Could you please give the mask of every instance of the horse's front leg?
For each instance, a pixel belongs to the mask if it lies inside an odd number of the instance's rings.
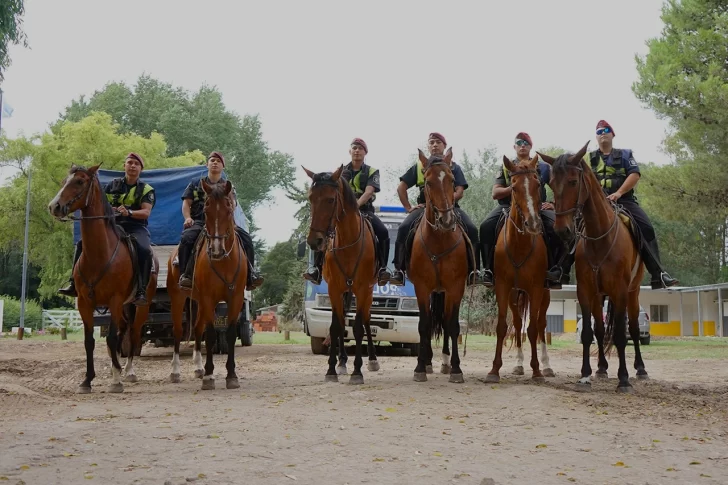
[[[523,321],[518,302],[519,298],[519,293],[517,290],[513,290],[513,294],[515,295],[516,301],[510,304],[511,312],[513,316],[514,336],[517,350],[516,365],[513,370],[513,375],[524,375],[524,368],[523,364],[524,360],[524,356],[522,347],[523,341],[522,329]]]
[[[109,310],[111,315],[111,320],[107,338],[107,347],[112,360],[111,377],[112,381],[109,387],[109,392],[114,393],[119,393],[123,392],[123,385],[121,381],[121,373],[122,371],[117,352],[119,341],[117,331],[121,323],[123,306],[121,301],[116,297],[109,306]]]
[[[550,304],[550,290],[545,290],[542,296],[538,323],[541,357],[541,361],[543,368],[543,375],[546,377],[555,377],[555,374],[550,365],[550,359],[548,355],[546,339],[547,319],[546,315]]]
[[[577,382],[576,386],[578,390],[591,390],[591,381],[592,369],[590,363],[590,347],[594,337],[591,322],[592,315],[590,304],[586,303],[587,299],[582,295],[578,296],[582,312],[582,321],[581,340],[583,348],[583,358],[581,370],[581,377]],[[580,287],[577,286],[577,293]]]
[[[338,355],[339,353],[337,368],[337,375],[347,375],[348,373],[347,365],[348,359],[345,343],[345,338],[346,324],[345,326],[346,317],[344,317],[341,330],[340,330],[338,338]]]
[[[605,355],[605,323],[603,317],[603,304],[601,298],[595,298],[591,306],[591,312],[594,319],[594,333],[596,337],[598,352],[598,369],[595,374],[596,378],[604,379],[608,378],[608,362]],[[585,324],[586,320],[582,320],[582,328]]]
[[[217,338],[216,331],[214,327],[215,311],[215,305],[210,302],[208,298],[204,300],[200,301],[199,306],[199,314],[198,312],[199,321],[196,327],[198,333],[198,337],[201,341],[203,331],[205,335],[206,353],[206,359],[201,390],[211,390],[215,389],[213,353],[216,343]]]
[[[635,351],[634,367],[637,372],[636,374],[638,379],[649,379],[648,374],[645,368],[645,365],[641,355],[640,342],[639,315],[640,311],[639,298],[639,293],[635,291],[628,294],[628,306],[627,310],[628,316],[628,327],[633,343]]]
[[[338,348],[343,346],[344,317],[343,295],[333,295],[330,293],[332,308],[332,318],[329,333],[331,338],[331,342],[329,348],[329,367],[325,377],[325,382],[338,382],[337,363],[337,356]]]
[[[170,377],[171,383],[177,383],[181,382],[180,347],[183,334],[183,330],[182,317],[185,298],[179,294],[179,289],[170,289],[171,311],[171,315],[173,326],[174,349]]]
[[[95,378],[94,361],[93,355],[95,347],[93,316],[93,309],[91,303],[79,297],[78,304],[79,312],[82,318],[84,325],[84,344],[86,355],[86,361],[87,365],[86,376],[82,383],[79,386],[77,393],[82,394],[91,393],[91,381]]]
[[[532,290],[532,294],[527,296],[531,298],[529,313],[529,325],[527,331],[531,349],[531,359],[530,363],[532,370],[532,380],[539,382],[544,382],[545,378],[540,369],[540,364],[538,358],[538,343],[539,327],[540,303],[542,296],[542,292],[540,288]]]
[[[431,318],[429,304],[429,295],[425,298],[418,294],[419,312],[419,317],[418,330],[420,338],[420,346],[417,358],[418,362],[414,372],[414,381],[419,382],[423,382],[427,381],[427,372],[426,372],[428,357],[428,347],[431,341]]]
[[[498,306],[498,321],[496,330],[497,336],[497,340],[493,365],[491,370],[486,377],[485,383],[498,383],[500,380],[499,372],[502,366],[502,350],[507,331],[507,314],[509,302],[510,283],[502,279],[501,282],[496,284],[496,298]]]
[[[613,301],[614,318],[612,328],[612,338],[618,352],[619,358],[618,379],[619,381],[617,391],[630,393],[634,390],[629,381],[629,374],[627,369],[625,349],[627,344],[626,325],[626,301],[622,298],[618,298]]]
[[[450,361],[451,366],[449,382],[454,383],[463,383],[464,379],[462,371],[460,367],[460,360],[458,350],[458,342],[457,342],[460,332],[459,316],[460,304],[459,302],[452,304],[446,300],[446,321],[449,326],[450,331],[448,332],[452,342],[452,352]]]
[[[235,369],[235,346],[237,338],[237,327],[240,310],[242,305],[238,303],[228,307],[227,326],[227,330],[226,334],[228,351],[226,365],[227,374],[226,377],[226,389],[236,389],[240,387],[237,375]]]
[[[377,359],[376,350],[373,341],[371,330],[371,300],[370,303],[361,308],[362,318],[364,325],[367,338],[367,346],[368,358],[367,369],[371,372],[376,372],[381,368]],[[372,299],[373,301],[373,294]]]
[[[451,355],[449,343],[450,341],[447,329],[444,329],[444,335],[442,352],[441,357],[442,362],[440,370],[441,374],[451,374]],[[459,322],[458,324],[458,333],[459,331]]]
[[[355,351],[354,370],[348,383],[357,385],[365,383],[362,375],[361,368],[363,364],[362,351],[362,345],[364,334],[364,326],[362,320],[362,312],[358,307],[357,309],[353,329],[355,340]],[[360,302],[357,298],[357,305],[360,306],[367,303],[365,302]]]

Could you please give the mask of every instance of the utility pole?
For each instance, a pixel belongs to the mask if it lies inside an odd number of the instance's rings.
[[[28,252],[29,226],[30,200],[31,188],[31,165],[28,163],[28,179],[26,203],[24,244],[23,263],[22,274],[21,297],[20,319],[17,339],[22,341],[24,333],[25,307],[27,280]]]

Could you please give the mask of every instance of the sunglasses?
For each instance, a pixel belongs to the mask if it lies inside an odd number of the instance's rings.
[[[519,139],[518,138],[515,142],[516,145],[519,146],[530,146],[530,145],[527,141]]]
[[[597,135],[607,134],[612,132],[611,128],[607,127],[603,128],[597,129],[596,134]]]

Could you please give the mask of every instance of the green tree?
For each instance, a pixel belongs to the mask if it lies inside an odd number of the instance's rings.
[[[27,174],[32,170],[29,240],[29,263],[40,268],[41,284],[39,288],[40,296],[45,299],[54,297],[56,290],[68,277],[72,262],[72,225],[55,221],[48,213],[47,204],[55,196],[67,174],[71,163],[89,166],[100,163],[107,169],[122,170],[125,157],[129,151],[134,151],[144,157],[147,168],[158,168],[195,165],[205,159],[205,155],[198,151],[171,158],[166,157],[166,145],[161,135],[154,133],[149,139],[136,135],[118,133],[119,126],[113,123],[110,116],[104,113],[95,113],[79,122],[65,122],[56,126],[54,132],[28,138],[2,139],[0,154],[0,166],[14,166],[20,170],[7,186],[0,187],[0,206],[4,208],[0,213],[0,249],[7,250],[21,246],[24,239],[24,225],[18,221],[24,221],[27,184]]]
[[[292,238],[284,242],[280,242],[273,246],[266,254],[261,263],[261,271],[265,276],[265,280],[263,284],[257,292],[257,301],[266,306],[274,305],[282,302],[288,286],[291,273],[294,264],[296,260],[296,240]]]
[[[0,4],[0,82],[4,81],[4,72],[11,64],[11,60],[9,56],[9,45],[19,45],[28,46],[26,36],[22,28],[22,18],[24,14],[24,0],[3,0]]]
[[[249,216],[260,203],[272,200],[272,190],[277,187],[286,188],[293,183],[294,173],[291,155],[271,150],[263,138],[262,125],[257,115],[240,116],[225,107],[221,93],[217,88],[205,86],[193,93],[143,74],[133,87],[117,82],[108,83],[102,90],[96,92],[87,100],[82,96],[70,104],[60,116],[60,121],[78,121],[95,111],[107,112],[119,127],[119,133],[134,134],[147,138],[157,133],[162,135],[167,144],[167,154],[174,157],[195,150],[201,150],[205,155],[216,149],[226,156],[226,174],[235,185],[239,202]]]

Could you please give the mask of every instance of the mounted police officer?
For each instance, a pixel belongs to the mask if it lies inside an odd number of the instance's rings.
[[[482,279],[486,286],[492,287],[494,283],[493,266],[494,251],[498,235],[497,230],[498,222],[504,211],[510,212],[512,187],[509,173],[504,166],[496,178],[492,191],[492,198],[498,201],[498,206],[488,214],[480,227],[480,236],[483,265]],[[562,270],[557,264],[566,249],[564,245],[554,232],[555,213],[553,203],[547,201],[546,184],[549,184],[551,167],[539,159],[538,168],[541,184],[540,188],[541,200],[540,214],[544,228],[544,238],[548,249],[549,267],[545,282],[550,289],[560,289],[562,284],[569,284],[569,274],[567,270],[562,276]],[[530,154],[532,147],[532,140],[528,133],[521,132],[516,135],[514,147],[519,162],[531,160]]]
[[[375,193],[380,192],[380,177],[379,170],[364,163],[368,150],[367,144],[360,138],[354,138],[350,145],[351,162],[345,166],[343,174],[357,198],[357,202],[361,213],[370,220],[378,242],[378,253],[380,269],[378,275],[378,282],[380,286],[384,285],[391,279],[387,268],[389,257],[390,240],[388,230],[374,212],[373,202],[376,198]],[[324,258],[324,251],[314,251],[314,265],[305,272],[303,277],[317,285],[321,283]]]
[[[399,226],[396,240],[394,260],[395,271],[390,280],[391,285],[403,286],[405,277],[403,269],[405,261],[406,241],[413,225],[424,209],[426,201],[424,191],[425,181],[423,164],[418,160],[405,174],[400,177],[400,183],[397,190],[401,203],[409,214]],[[468,277],[468,284],[474,284],[479,282],[480,266],[478,251],[478,231],[468,216],[459,206],[458,202],[463,196],[464,190],[468,188],[468,184],[460,166],[452,161],[451,168],[454,178],[455,188],[454,199],[455,211],[464,226],[475,251],[475,269]],[[437,155],[443,156],[447,144],[445,138],[441,133],[433,132],[428,135],[428,147],[430,156]],[[412,207],[407,196],[407,190],[415,185],[419,190],[416,206]]]
[[[584,159],[591,167],[610,201],[619,205],[630,214],[639,227],[642,238],[642,245],[640,252],[646,268],[651,276],[651,285],[653,289],[663,289],[676,285],[678,281],[670,276],[663,268],[660,260],[658,244],[654,229],[647,215],[639,205],[633,191],[641,177],[639,166],[631,149],[621,149],[613,148],[613,140],[615,133],[610,124],[604,120],[599,120],[596,129],[596,137],[600,149],[585,154]]]
[[[188,289],[192,287],[192,274],[194,266],[192,255],[194,247],[200,233],[203,229],[205,221],[204,206],[206,195],[200,184],[203,180],[210,185],[223,183],[227,180],[223,172],[225,161],[223,156],[220,152],[214,151],[208,156],[207,162],[208,174],[204,179],[193,179],[187,186],[182,196],[182,213],[184,217],[184,228],[179,245],[178,256],[180,272],[179,286]],[[263,279],[254,271],[254,247],[250,235],[242,228],[236,225],[235,230],[240,238],[249,263],[247,289],[251,290],[257,288],[263,283]],[[235,203],[237,208],[237,198],[233,187]]]
[[[111,181],[105,188],[105,192],[107,199],[118,215],[115,222],[136,239],[139,271],[137,275],[138,289],[132,303],[138,306],[147,305],[146,288],[149,282],[152,266],[152,253],[150,235],[147,226],[151,211],[155,203],[155,192],[152,186],[143,182],[139,178],[144,168],[144,162],[141,156],[135,153],[128,153],[124,165],[125,176]],[[60,294],[76,297],[77,293],[72,276],[68,286],[59,290]],[[82,241],[78,240],[74,255],[74,268],[82,252]]]

